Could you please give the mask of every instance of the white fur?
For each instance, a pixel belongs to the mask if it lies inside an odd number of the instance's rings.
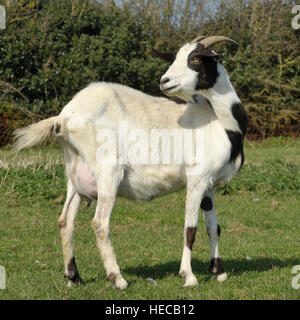
[[[230,180],[237,172],[240,165],[229,162],[231,145],[224,129],[241,130],[228,109],[232,102],[238,100],[224,69],[219,65],[220,77],[215,87],[209,90],[201,91],[197,104],[179,105],[165,98],[153,97],[125,86],[111,83],[94,83],[79,92],[64,108],[58,116],[17,131],[17,150],[35,145],[50,134],[52,125],[61,127],[55,134],[64,151],[68,184],[68,194],[64,209],[59,219],[61,231],[66,272],[68,262],[73,256],[73,246],[72,237],[75,219],[82,196],[93,200],[98,199],[96,211],[92,223],[97,239],[98,245],[108,277],[114,279],[116,288],[124,289],[127,285],[120,272],[109,236],[109,226],[111,213],[117,193],[129,198],[149,200],[187,186],[187,190],[185,228],[197,226],[199,208],[204,195],[212,195],[217,183]],[[157,165],[145,164],[140,165],[130,162],[126,154],[122,155],[124,162],[104,165],[97,161],[97,150],[102,144],[96,141],[99,130],[109,128],[118,133],[120,121],[126,122],[129,130],[142,129],[150,135],[151,129],[188,130],[193,133],[198,129],[203,138],[201,167],[196,175],[187,174],[197,165],[184,162],[180,164]],[[170,68],[167,73],[173,82],[180,84],[180,91],[177,95],[183,97],[189,102],[195,91],[195,71],[187,70],[186,57],[194,48],[195,44],[187,44],[181,49],[174,64]],[[185,286],[196,285],[197,281],[191,269],[191,251],[187,246],[185,241],[180,272],[186,279]],[[218,238],[216,234],[217,219],[214,211],[204,213],[207,231],[213,230],[214,234],[211,239],[211,257],[218,258]],[[119,148],[124,147],[124,141],[117,141]],[[213,104],[213,110],[203,95]],[[173,148],[171,154],[175,153]]]

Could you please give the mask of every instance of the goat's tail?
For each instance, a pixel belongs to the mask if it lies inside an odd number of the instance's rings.
[[[61,129],[61,124],[59,123],[58,116],[55,116],[30,125],[19,129],[15,130],[13,134],[15,138],[15,142],[13,146],[14,150],[17,151],[24,149],[30,148],[39,144],[46,140],[46,139],[51,137],[54,138],[60,133]]]

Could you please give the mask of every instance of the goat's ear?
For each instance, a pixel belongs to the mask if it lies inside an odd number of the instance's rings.
[[[219,55],[214,51],[208,48],[206,48],[202,46],[200,49],[200,54],[201,56],[216,57]]]
[[[157,50],[154,48],[152,48],[152,53],[156,56],[164,60],[169,62],[173,62],[174,61],[176,56],[176,52],[161,52]]]

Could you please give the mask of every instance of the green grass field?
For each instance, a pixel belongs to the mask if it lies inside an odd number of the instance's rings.
[[[300,299],[300,291],[292,288],[291,283],[294,276],[291,272],[293,266],[300,264],[300,141],[278,138],[269,139],[262,143],[246,143],[246,163],[239,175],[229,184],[218,189],[216,200],[218,218],[221,228],[220,251],[229,279],[221,284],[212,279],[208,273],[209,261],[209,244],[201,214],[193,254],[192,266],[200,285],[192,288],[183,288],[184,280],[178,277],[183,241],[184,209],[185,190],[147,202],[137,202],[119,198],[116,203],[111,220],[112,240],[123,276],[129,283],[129,288],[124,291],[114,289],[112,283],[105,280],[105,272],[97,248],[94,234],[90,222],[94,214],[95,204],[88,209],[83,202],[76,222],[75,239],[75,255],[79,272],[87,285],[69,288],[63,276],[63,263],[57,218],[62,209],[66,189],[61,152],[53,146],[22,152],[17,156],[11,155],[8,149],[0,149],[0,264],[6,268],[6,290],[0,290],[0,299]],[[146,278],[154,278],[156,285]]]

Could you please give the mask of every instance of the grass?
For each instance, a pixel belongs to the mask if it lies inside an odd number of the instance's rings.
[[[220,244],[220,249],[225,268],[230,278],[222,284],[211,279],[207,271],[209,266],[209,245],[201,215],[193,253],[193,270],[200,283],[199,287],[183,288],[184,280],[178,277],[183,242],[184,206],[185,190],[147,202],[137,202],[119,198],[116,203],[111,222],[112,240],[123,276],[129,283],[129,288],[124,291],[115,290],[111,283],[105,280],[105,273],[96,246],[94,234],[90,226],[95,207],[87,208],[82,204],[76,224],[75,239],[75,254],[79,271],[87,285],[69,289],[63,275],[63,264],[57,220],[62,207],[66,189],[63,164],[60,151],[54,146],[22,152],[17,156],[12,156],[7,148],[0,151],[0,264],[6,268],[6,290],[0,290],[0,299],[299,299],[300,291],[291,287],[292,277],[291,270],[294,265],[300,265],[300,141],[279,138],[266,140],[262,143],[246,143],[246,162],[240,173],[231,183],[218,189],[216,203],[219,222],[222,230]],[[146,279],[153,278],[158,286]]]

